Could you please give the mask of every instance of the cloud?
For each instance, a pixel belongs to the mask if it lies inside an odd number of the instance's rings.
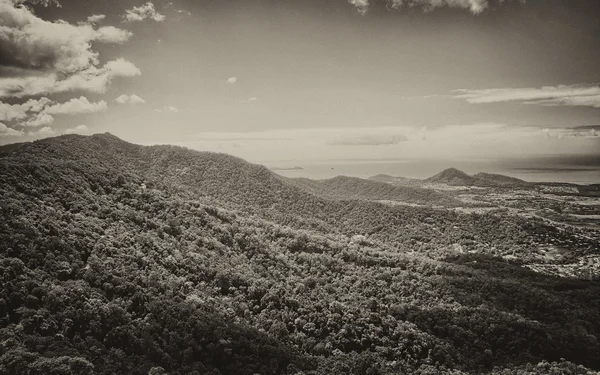
[[[358,11],[361,15],[365,15],[367,13],[369,6],[369,0],[348,0],[350,4],[354,5],[357,9]]]
[[[31,131],[27,133],[27,135],[32,136],[39,136],[50,135],[55,134],[55,131],[50,127],[47,126],[40,129],[36,131]]]
[[[589,107],[600,108],[600,95],[584,95],[582,96],[572,96],[540,100],[534,103],[550,106],[585,106]]]
[[[104,101],[90,102],[86,97],[82,96],[81,97],[72,99],[63,103],[57,103],[45,97],[38,99],[31,99],[23,103],[19,104],[10,105],[0,102],[0,118],[4,121],[14,121],[18,125],[24,127],[37,127],[49,125],[54,122],[54,115],[67,115],[98,112],[106,109],[108,104]]]
[[[119,104],[129,104],[133,105],[138,104],[144,104],[145,100],[138,96],[134,94],[130,95],[124,94],[116,98],[115,101]]]
[[[417,7],[421,8],[425,11],[431,11],[437,8],[445,7],[465,9],[474,14],[479,14],[489,7],[491,3],[500,4],[508,0],[385,0],[386,6],[387,10],[397,10],[406,7]],[[369,0],[348,0],[349,3],[355,6],[360,14],[365,15],[371,5]],[[524,2],[524,0],[520,0],[519,1]]]
[[[81,97],[72,99],[67,102],[59,104],[52,105],[48,107],[44,110],[45,113],[53,115],[62,114],[71,114],[90,113],[102,111],[107,108],[107,103],[104,101],[100,101],[95,103],[91,102],[85,97],[81,95]]]
[[[107,62],[105,66],[109,74],[113,76],[130,77],[141,75],[141,71],[132,63],[121,58],[115,60]]]
[[[38,99],[31,99],[21,104],[17,104],[11,105],[6,103],[0,102],[0,121],[10,121],[23,119],[27,117],[29,113],[33,112],[34,113],[40,112],[47,104],[51,103],[51,100],[45,97]]]
[[[129,31],[117,28],[113,26],[103,26],[96,30],[95,31],[94,41],[106,43],[113,43],[120,44],[124,43],[129,40],[133,33]]]
[[[11,136],[22,136],[24,135],[23,131],[20,131],[10,128],[6,125],[0,122],[0,137]]]
[[[61,20],[53,22],[42,20],[25,7],[15,8],[9,0],[0,0],[0,34],[0,53],[3,57],[1,65],[10,66],[40,71],[55,70],[64,74],[74,73],[93,65],[98,64],[98,53],[91,49],[91,42],[116,43],[122,43],[128,40],[132,33],[128,31],[109,26],[95,29],[89,24],[73,25]]]
[[[164,15],[157,12],[152,2],[148,2],[143,5],[136,7],[135,5],[132,9],[126,10],[123,16],[123,22],[137,22],[142,21],[146,19],[151,19],[155,21],[160,22],[164,21],[165,17]]]
[[[179,9],[175,9],[175,11],[181,14],[184,13],[182,14],[187,14],[188,16],[192,16],[192,13],[190,11]]]
[[[55,6],[59,8],[61,8],[62,7],[58,0],[9,0],[12,1],[15,6],[19,5],[20,6],[22,5],[27,6],[28,4],[33,5],[42,5],[46,7],[51,6]]]
[[[107,17],[103,14],[95,14],[93,15],[92,15],[87,18],[87,22],[92,24],[100,22],[106,18]]]
[[[0,81],[0,97],[20,97],[63,92],[75,90],[87,90],[95,92],[104,92],[113,77],[140,75],[139,70],[133,64],[122,59],[118,59],[99,67],[99,55],[97,51],[92,50],[92,42],[109,43],[125,43],[133,33],[111,26],[96,28],[87,23],[73,25],[61,20],[51,22],[39,18],[25,6],[15,7],[14,0],[0,0],[0,54],[0,69],[11,74],[4,74]]]
[[[88,133],[89,130],[87,126],[82,124],[83,125],[79,125],[73,128],[66,129],[64,132],[66,134],[83,134]]]
[[[0,98],[5,97],[13,97],[18,98],[37,95],[59,93],[79,90],[97,93],[105,93],[113,78],[118,77],[133,77],[141,74],[140,70],[130,62],[121,58],[106,63],[103,67],[89,66],[88,68],[62,78],[60,74],[56,73],[52,73],[40,76],[33,76],[0,78]]]
[[[237,81],[237,77],[229,77],[227,80],[228,83],[231,84],[235,84]]]
[[[155,111],[160,113],[169,112],[175,113],[179,112],[179,109],[171,105],[167,105],[162,108],[158,109],[155,109]]]
[[[597,131],[593,128],[587,129],[567,129],[559,130],[555,136],[559,139],[580,138],[589,139],[600,139],[600,136]]]
[[[446,7],[467,9],[474,14],[479,14],[488,7],[488,0],[390,0],[388,3],[388,8],[393,9],[398,9],[404,6],[413,7],[421,7],[426,11],[430,11],[440,7]]]
[[[408,141],[408,139],[405,135],[391,134],[379,134],[377,135],[366,135],[350,137],[337,138],[329,141],[328,144],[332,145],[353,146],[371,146],[394,145],[404,142]]]
[[[463,99],[472,104],[494,103],[507,102],[520,102],[530,104],[534,104],[558,106],[586,106],[600,108],[600,86],[584,85],[560,85],[556,86],[548,86],[540,88],[501,88],[474,90],[464,89],[454,91],[454,98]]]
[[[27,127],[38,127],[51,124],[54,120],[54,117],[47,113],[42,112],[35,115],[29,119],[25,122],[20,123],[20,125]]]

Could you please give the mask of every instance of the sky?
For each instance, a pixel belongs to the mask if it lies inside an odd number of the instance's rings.
[[[225,152],[256,162],[336,159],[473,159],[532,158],[541,155],[600,155],[600,2],[596,0],[177,0],[170,1],[92,0],[26,1],[0,0],[0,144],[28,141],[65,134],[88,134],[109,132],[131,142],[143,144],[176,144],[199,150]]]

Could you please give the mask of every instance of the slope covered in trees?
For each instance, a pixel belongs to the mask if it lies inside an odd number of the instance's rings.
[[[532,184],[523,180],[516,178],[499,174],[481,172],[472,176],[475,178],[486,181],[491,184],[488,186],[498,186],[500,187],[505,186],[512,187],[527,186],[531,186]]]
[[[427,208],[391,207],[365,201],[330,199],[303,190],[259,167],[225,155],[199,153],[175,147],[144,147],[128,144],[108,135],[86,137],[68,136],[0,149],[0,374],[314,374],[465,374],[521,374],[538,373],[591,374],[600,368],[598,360],[600,325],[600,286],[597,281],[568,280],[541,275],[482,251],[478,254],[446,254],[436,251],[454,243],[489,249],[491,244],[516,249],[527,247],[543,224],[497,215],[465,215]]]
[[[339,176],[334,178],[322,180],[296,179],[292,180],[300,186],[316,194],[332,198],[345,199],[388,200],[425,205],[442,205],[448,207],[454,207],[462,204],[461,202],[445,194],[429,189],[413,186],[397,186],[383,182],[352,177]]]
[[[407,185],[415,187],[430,183],[437,184],[443,184],[453,186],[466,186],[487,187],[492,188],[496,187],[500,188],[504,187],[508,188],[533,187],[535,184],[516,178],[499,174],[488,173],[482,172],[470,175],[456,168],[448,168],[433,176],[422,180],[402,177],[395,177],[382,174],[370,177],[369,180],[383,182],[399,186]]]
[[[530,186],[531,184],[525,181],[515,178],[498,174],[484,173],[478,173],[472,176],[455,168],[449,168],[435,175],[424,180],[424,182],[435,183],[440,183],[452,186],[469,186],[492,187],[517,187]]]

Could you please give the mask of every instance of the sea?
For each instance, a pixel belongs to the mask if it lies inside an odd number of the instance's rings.
[[[451,167],[459,169],[469,174],[474,174],[480,172],[495,173],[517,178],[531,182],[553,182],[583,184],[600,184],[600,156],[591,155],[563,156],[550,155],[532,158],[509,159],[495,160],[474,158],[470,159],[449,160],[405,159],[369,159],[321,160],[300,161],[288,160],[266,161],[262,163],[280,175],[291,178],[300,177],[315,179],[323,179],[332,178],[340,175],[365,178],[380,174],[384,174],[396,177],[402,177],[423,179],[435,175],[443,170]]]

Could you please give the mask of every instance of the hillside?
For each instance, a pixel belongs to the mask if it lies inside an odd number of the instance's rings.
[[[435,175],[424,180],[426,182],[433,183],[437,183],[449,185],[454,186],[477,186],[478,181],[479,180],[455,168],[449,168]]]
[[[518,187],[520,186],[525,187],[533,185],[526,181],[520,179],[499,174],[495,174],[481,172],[473,175],[474,178],[488,182],[489,182],[491,186],[499,186]]]
[[[529,271],[520,261],[510,262],[496,256],[500,250],[518,254],[544,241],[563,246],[567,250],[582,251],[586,246],[569,247],[575,232],[556,230],[541,222],[497,214],[465,215],[423,207],[392,207],[362,200],[330,198],[303,188],[261,167],[227,155],[198,152],[172,146],[137,146],[107,134],[90,136],[64,136],[0,148],[0,374],[307,374],[516,374],[543,373],[586,374],[599,369],[600,282],[558,278]],[[360,181],[341,179],[327,183],[327,188],[348,191],[348,184],[364,189]],[[454,244],[479,253],[451,252]],[[587,245],[592,252],[598,242],[592,237]]]
[[[391,176],[386,174],[380,174],[373,176],[369,177],[369,180],[377,181],[382,182],[392,182],[396,180],[396,177]]]
[[[390,183],[397,185],[419,186],[421,184],[421,180],[417,179],[410,178],[404,177],[396,177],[384,174],[381,174],[369,177],[368,180],[381,182]]]
[[[455,168],[449,168],[435,175],[422,181],[429,183],[433,183],[444,184],[452,186],[465,186],[488,187],[522,187],[531,186],[531,184],[525,181],[515,178],[498,174],[484,173],[478,173],[472,176]]]
[[[437,192],[433,190],[414,186],[397,186],[382,182],[352,177],[339,176],[335,178],[315,181],[307,179],[294,179],[298,186],[316,194],[332,198],[343,199],[388,200],[432,206],[439,205],[450,207],[459,206],[460,202],[445,194]]]

